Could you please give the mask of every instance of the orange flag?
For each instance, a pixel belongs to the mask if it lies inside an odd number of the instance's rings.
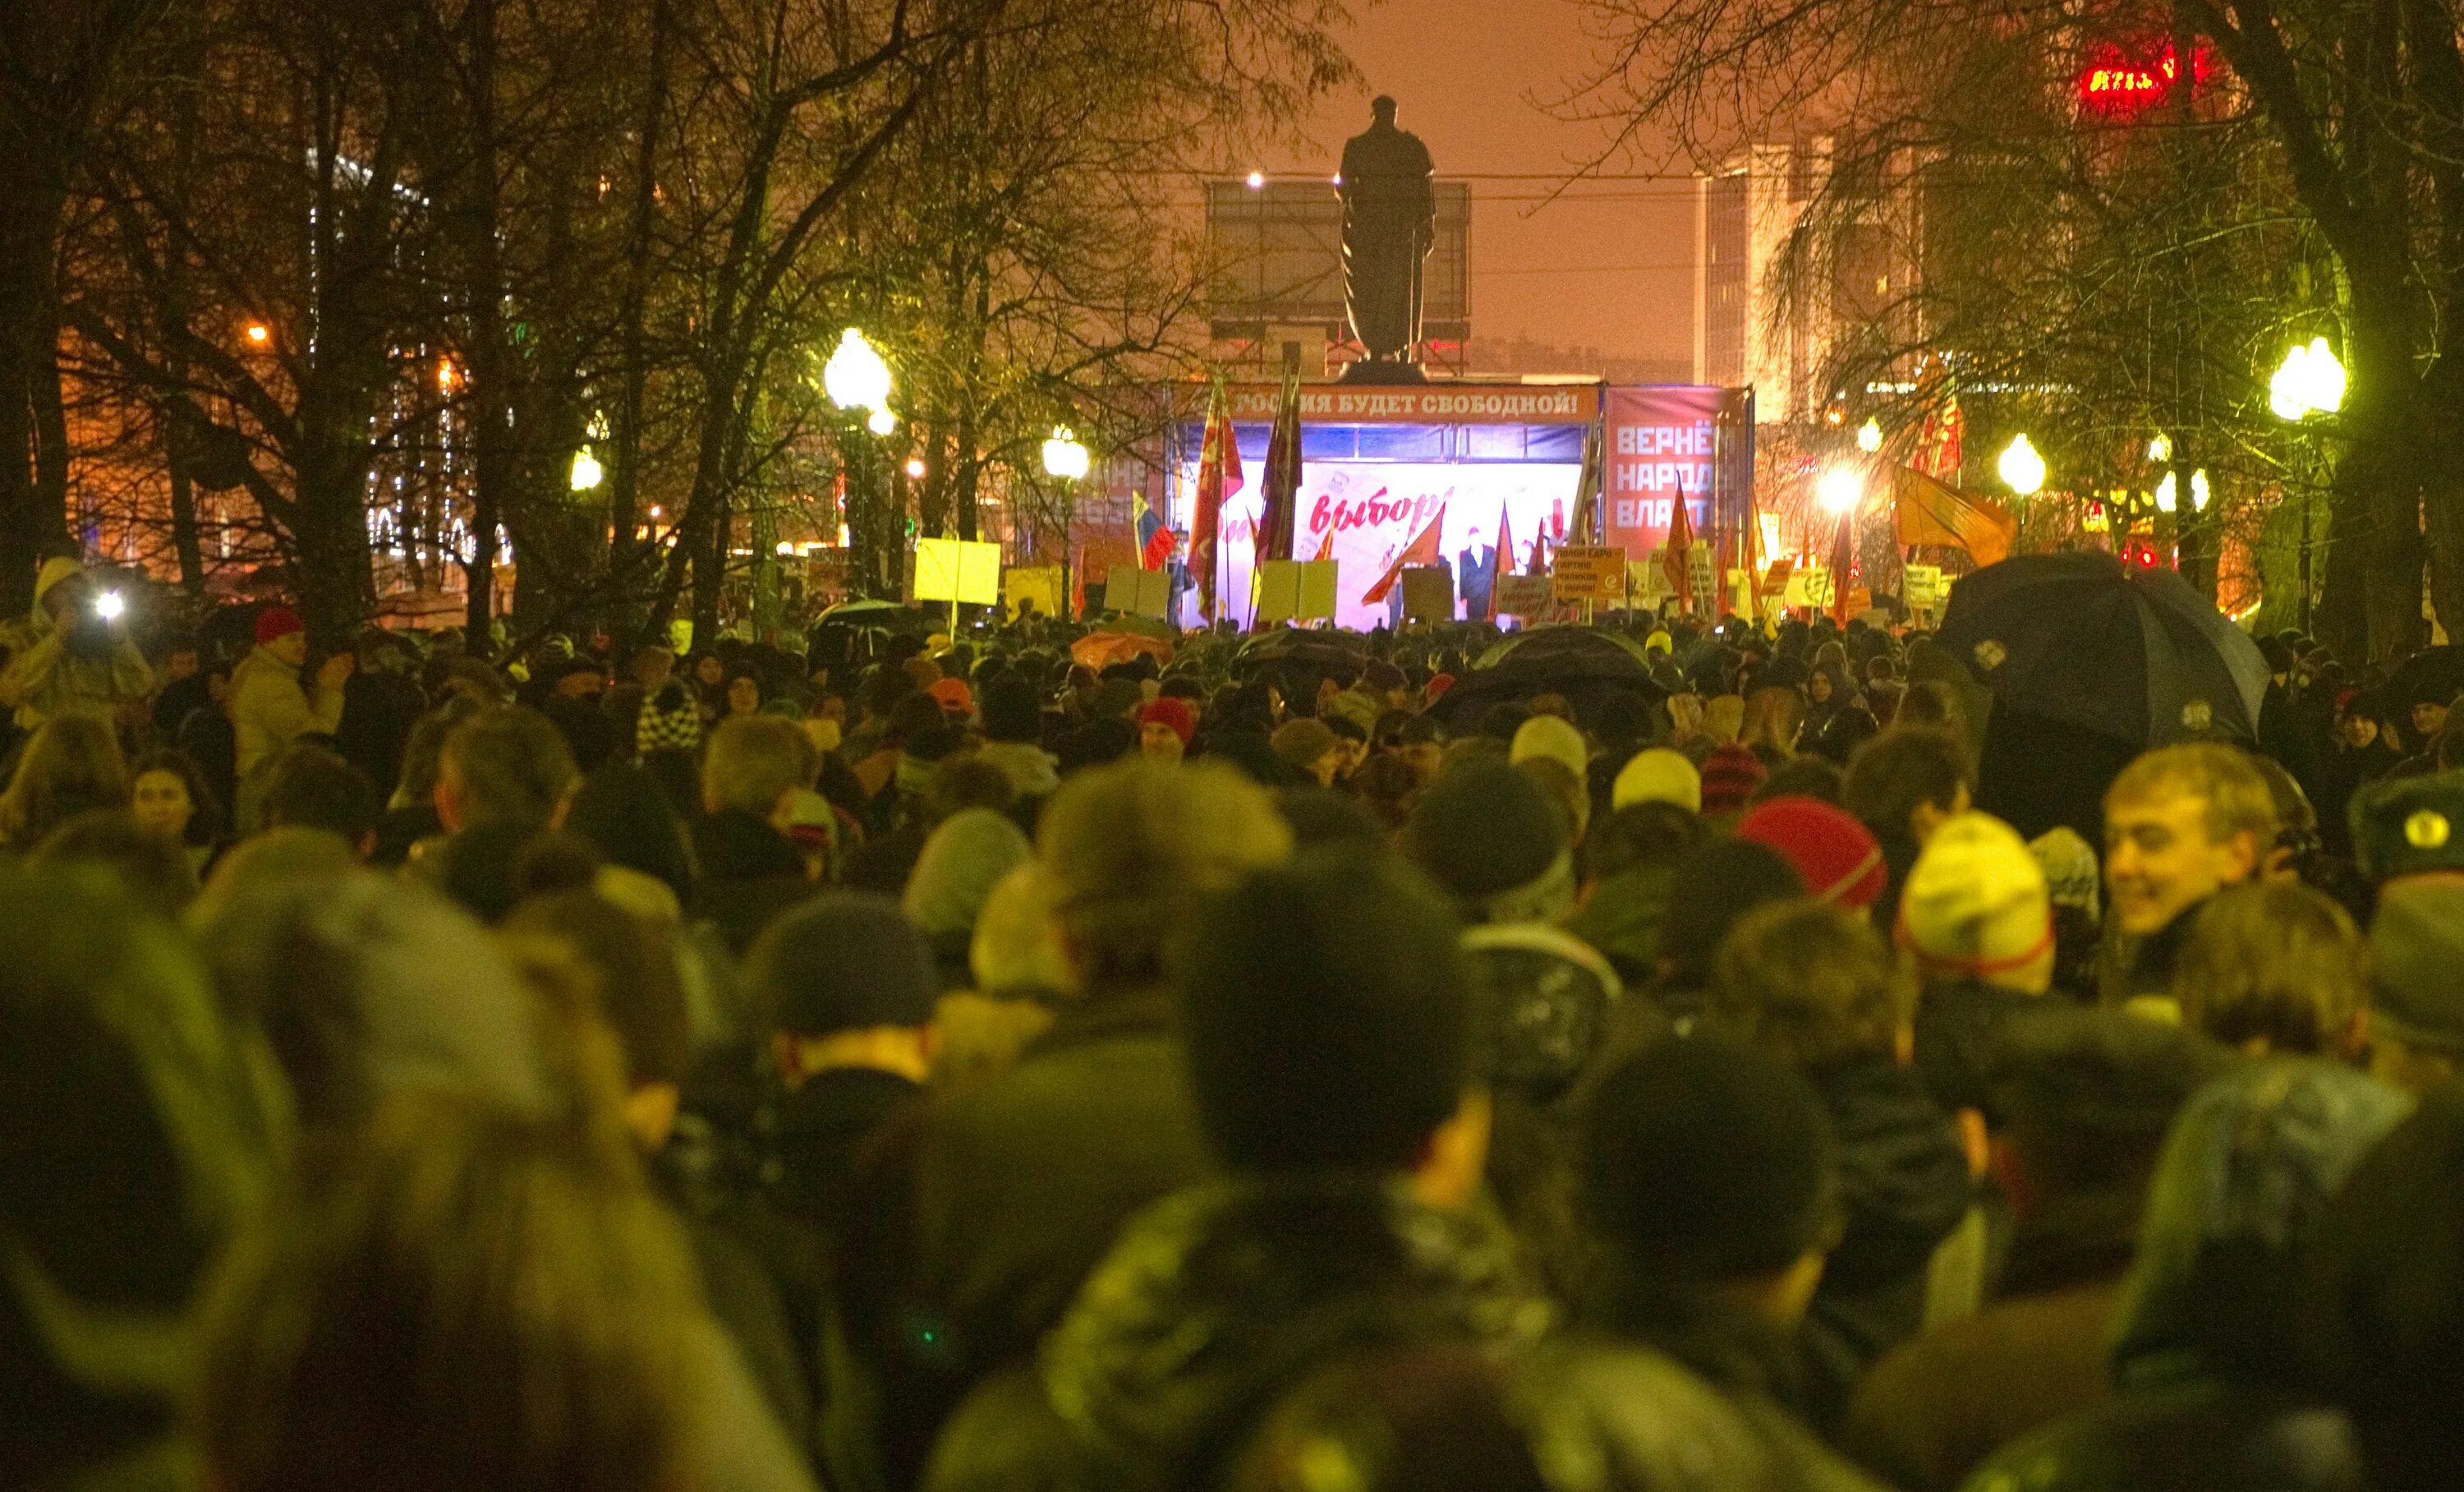
[[[1892,483],[1896,521],[1896,536],[1899,546],[1931,545],[1964,548],[1980,568],[2009,556],[2016,534],[2016,520],[1998,503],[1964,493],[1932,477],[1903,466],[1894,468]]]
[[[1379,579],[1362,597],[1362,605],[1374,605],[1383,601],[1407,566],[1432,566],[1441,562],[1441,530],[1444,516],[1443,505],[1424,528],[1396,558]]]
[[[1662,566],[1682,611],[1690,613],[1694,609],[1689,553],[1695,542],[1687,503],[1681,484],[1672,504],[1672,515],[1662,557]]]

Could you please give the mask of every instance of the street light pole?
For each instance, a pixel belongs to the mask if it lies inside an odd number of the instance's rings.
[[[1071,596],[1071,532],[1076,483],[1088,475],[1091,464],[1089,453],[1067,426],[1055,426],[1051,437],[1044,442],[1041,453],[1045,473],[1061,482],[1063,615],[1067,618]]]

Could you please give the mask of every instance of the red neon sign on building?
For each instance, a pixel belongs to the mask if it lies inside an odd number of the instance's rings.
[[[2176,54],[2169,42],[2158,47],[2128,47],[2105,41],[2090,45],[2079,77],[2079,95],[2084,107],[2106,115],[2133,115],[2168,100],[2179,72]],[[2193,94],[2204,92],[2213,66],[2211,51],[2204,43],[2193,47]]]

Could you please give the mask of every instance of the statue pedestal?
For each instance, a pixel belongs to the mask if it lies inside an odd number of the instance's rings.
[[[1336,380],[1339,384],[1379,386],[1414,386],[1427,384],[1429,380],[1423,367],[1419,362],[1364,359],[1348,364]]]

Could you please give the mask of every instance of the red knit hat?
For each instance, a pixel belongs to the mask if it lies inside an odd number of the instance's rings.
[[[927,692],[946,713],[967,714],[973,711],[972,691],[966,681],[956,678],[944,677],[934,682]]]
[[[1768,779],[1768,770],[1750,748],[1733,741],[1715,747],[1701,765],[1701,812],[1705,814],[1732,813],[1742,809],[1752,792]]]
[[[1792,862],[1812,899],[1852,910],[1865,910],[1882,894],[1886,876],[1882,854],[1876,840],[1859,821],[1840,808],[1811,797],[1790,795],[1769,799],[1745,813],[1735,830],[1737,839],[1763,844]]]
[[[295,610],[277,603],[266,607],[257,613],[254,623],[254,641],[259,644],[267,644],[288,635],[304,631],[304,621]]]
[[[1170,727],[1178,737],[1184,746],[1191,743],[1195,732],[1195,722],[1187,705],[1180,698],[1161,697],[1146,704],[1138,716],[1138,724],[1161,724]]]

